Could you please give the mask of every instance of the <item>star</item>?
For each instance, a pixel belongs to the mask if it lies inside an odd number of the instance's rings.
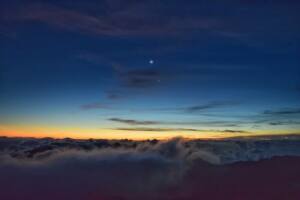
[[[149,60],[149,64],[152,64],[150,65],[154,64],[154,60],[150,59],[152,60]]]

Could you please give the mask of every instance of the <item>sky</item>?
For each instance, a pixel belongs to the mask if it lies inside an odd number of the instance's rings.
[[[134,139],[165,138],[177,136],[192,138],[217,138],[274,134],[300,134],[300,62],[299,58],[300,46],[300,2],[295,0],[234,1],[166,0],[106,0],[96,1],[0,0],[0,135],[7,136],[40,137],[52,137]]]

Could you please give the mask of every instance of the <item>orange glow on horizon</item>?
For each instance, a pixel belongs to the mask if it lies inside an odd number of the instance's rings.
[[[299,133],[300,131],[293,131],[289,130],[279,131],[275,131],[271,130],[267,131],[257,131],[254,133],[237,133],[225,132],[203,131],[145,131],[123,130],[119,130],[100,128],[93,128],[63,127],[35,126],[28,126],[0,125],[0,136],[15,137],[30,137],[41,138],[45,137],[62,138],[87,139],[91,138],[98,139],[131,139],[135,140],[156,139],[167,139],[178,136],[189,139],[219,139],[231,137],[242,136],[251,136],[268,135],[291,134]]]

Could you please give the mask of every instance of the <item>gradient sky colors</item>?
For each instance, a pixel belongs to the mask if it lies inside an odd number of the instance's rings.
[[[26,1],[14,0],[2,0],[0,4],[0,111],[0,135],[11,136],[96,138],[164,138],[181,135],[185,137],[208,138],[266,134],[285,134],[300,133],[300,69],[299,65],[300,39],[300,1],[223,1],[218,2],[194,0],[190,1],[170,0],[163,1],[149,0],[142,1],[128,0],[78,1],[64,0],[60,2],[31,0]]]

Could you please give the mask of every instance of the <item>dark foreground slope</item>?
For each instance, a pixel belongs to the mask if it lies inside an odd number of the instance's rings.
[[[215,166],[199,162],[194,165],[177,187],[170,188],[164,192],[165,197],[161,199],[177,200],[181,199],[190,200],[202,199],[213,200],[266,200],[300,200],[300,157],[275,157],[271,159],[254,162],[241,162],[227,165]]]

